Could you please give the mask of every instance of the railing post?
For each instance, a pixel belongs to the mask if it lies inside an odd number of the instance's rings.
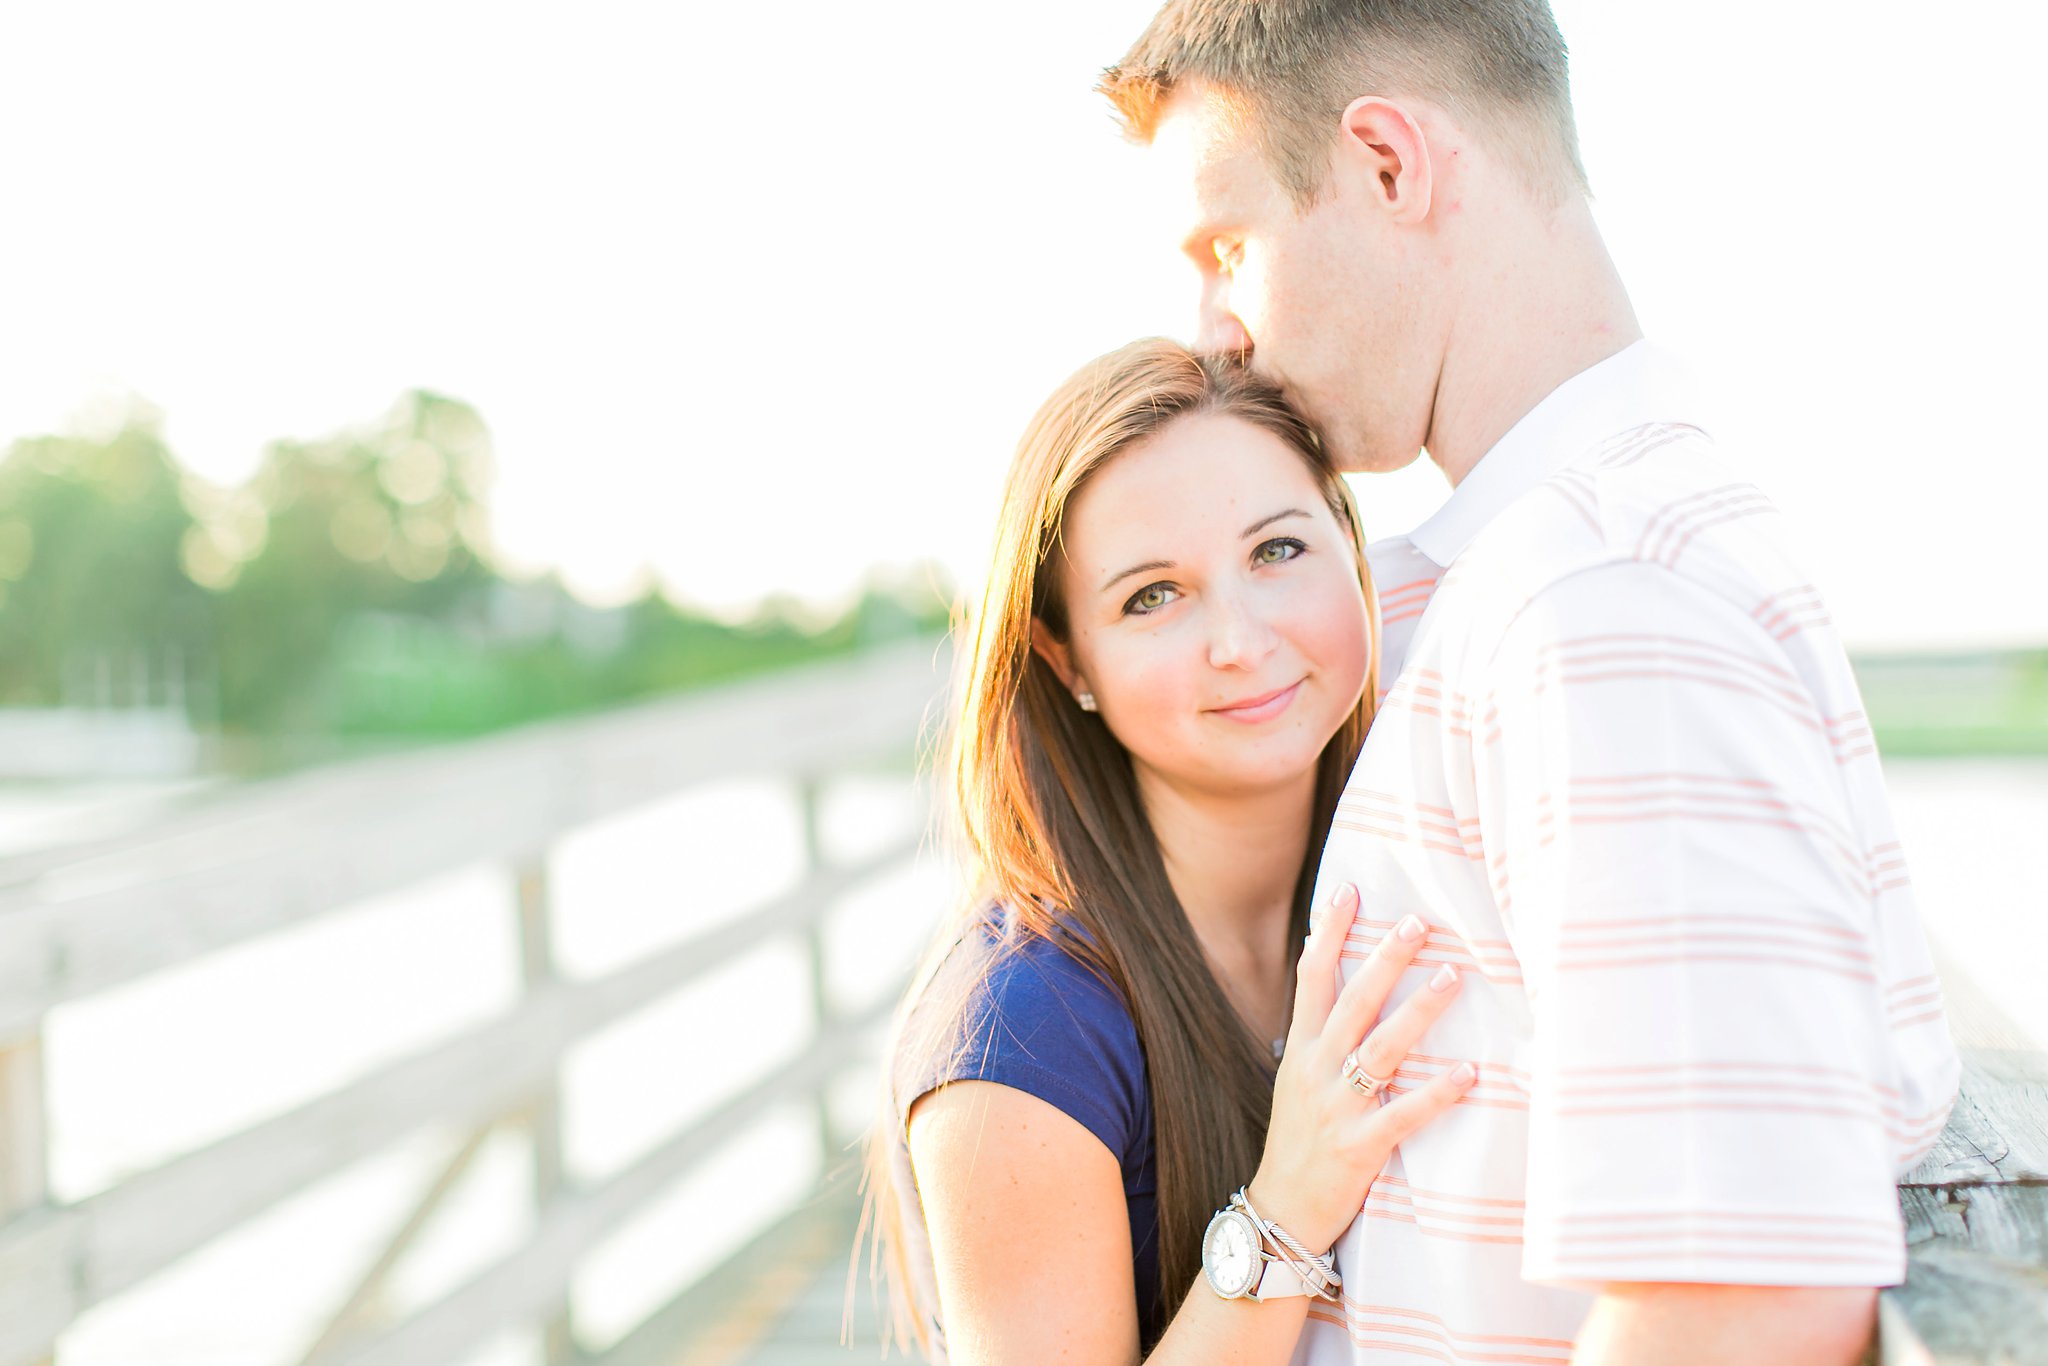
[[[528,998],[546,990],[558,980],[551,939],[551,910],[545,850],[524,859],[516,869],[518,917],[523,989]],[[536,1214],[543,1218],[564,1189],[564,1170],[559,1069],[534,1099],[527,1121],[533,1160],[533,1188]],[[566,1366],[578,1357],[567,1291],[542,1326],[545,1366]]]
[[[830,1037],[836,1016],[828,987],[823,908],[819,907],[804,921],[803,940],[816,1041]],[[805,775],[798,780],[798,799],[803,851],[803,880],[814,879],[826,866],[819,818],[823,781],[815,775]],[[842,1144],[832,1118],[830,1084],[819,1087],[814,1103],[815,1123],[822,1173],[828,1176]]]
[[[25,1211],[46,1203],[48,1196],[47,1114],[42,1041],[39,1033],[10,1047],[0,1047],[0,1224]],[[37,1366],[49,1366],[52,1357],[43,1357]]]

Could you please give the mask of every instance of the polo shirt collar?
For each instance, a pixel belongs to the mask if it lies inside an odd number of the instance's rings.
[[[1609,436],[1655,421],[1690,422],[1697,420],[1689,386],[1674,359],[1645,340],[1640,340],[1566,380],[1529,411],[1474,465],[1440,509],[1410,534],[1411,543],[1440,568],[1447,568],[1495,517],[1554,473]]]

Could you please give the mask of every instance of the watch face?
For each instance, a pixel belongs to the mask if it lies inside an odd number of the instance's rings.
[[[1241,1297],[1251,1289],[1259,1267],[1258,1241],[1248,1219],[1233,1209],[1217,1213],[1210,1223],[1204,1237],[1202,1262],[1206,1276],[1215,1292],[1226,1298]]]

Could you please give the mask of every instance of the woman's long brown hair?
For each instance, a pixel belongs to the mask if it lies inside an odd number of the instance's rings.
[[[1233,361],[1194,353],[1172,341],[1149,338],[1088,363],[1049,397],[1024,432],[1008,474],[991,568],[956,691],[958,703],[946,750],[958,840],[974,895],[938,937],[900,1018],[896,1055],[915,1071],[941,1065],[959,1042],[959,1019],[993,961],[983,956],[969,971],[933,971],[992,901],[1006,908],[1014,934],[1055,936],[1119,993],[1136,1025],[1153,1109],[1162,1292],[1169,1318],[1200,1271],[1200,1241],[1210,1215],[1257,1168],[1271,1103],[1274,1067],[1269,1050],[1227,1000],[1173,891],[1126,752],[1095,713],[1085,712],[1031,645],[1034,618],[1063,640],[1068,623],[1054,558],[1069,501],[1098,468],[1180,419],[1200,414],[1229,415],[1274,434],[1302,458],[1351,543],[1370,616],[1371,671],[1359,702],[1319,757],[1313,823],[1294,892],[1290,932],[1297,945],[1304,935],[1321,840],[1373,713],[1378,656],[1378,617],[1354,502],[1313,429],[1270,384]],[[875,1267],[888,1266],[896,1339],[928,1348],[929,1306],[913,1306],[902,1235],[904,1213],[891,1189],[892,1146],[905,1140],[893,1098],[869,1138],[865,1229],[874,1233]]]

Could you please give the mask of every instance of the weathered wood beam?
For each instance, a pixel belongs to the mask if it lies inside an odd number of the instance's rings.
[[[13,1219],[0,1237],[0,1360],[11,1366],[31,1366],[49,1359],[58,1336],[85,1307],[71,1270],[78,1262],[81,1229],[61,1211],[45,1207]]]
[[[69,1320],[327,1175],[390,1145],[432,1120],[475,1129],[525,1105],[550,1082],[565,1049],[776,935],[799,929],[834,900],[878,873],[902,863],[917,847],[914,837],[816,877],[744,916],[590,982],[555,984],[529,998],[518,1010],[274,1118],[127,1180],[73,1207],[35,1210],[0,1229],[0,1289],[0,1366],[32,1364]]]
[[[579,825],[656,800],[698,783],[761,774],[834,771],[909,753],[946,668],[932,641],[918,641],[896,649],[680,698],[241,787],[202,799],[191,811],[132,835],[54,854],[0,860],[0,1046],[33,1035],[46,1012],[61,1004],[474,862],[508,862]]]
[[[539,1224],[527,1244],[403,1324],[362,1342],[335,1359],[334,1366],[443,1366],[494,1333],[535,1323],[572,1275],[577,1264],[613,1230],[660,1196],[714,1147],[777,1104],[813,1094],[871,1046],[863,1032],[893,1009],[893,994],[857,1017],[843,1021],[835,1034],[690,1125],[599,1188],[563,1201]]]
[[[1906,1284],[1886,1292],[1887,1314],[1882,1334],[1885,1363],[2048,1362],[2048,1055],[2037,1048],[1950,962],[1940,968],[1963,1061],[1962,1088],[1948,1124],[1930,1154],[1899,1186],[1908,1247]]]
[[[371,1263],[299,1359],[299,1366],[318,1366],[327,1359],[335,1346],[361,1330],[359,1326],[387,1286],[392,1273],[417,1243],[476,1160],[496,1128],[489,1125],[472,1131],[443,1165]]]
[[[523,991],[529,995],[546,990],[561,979],[554,955],[551,889],[545,853],[536,852],[518,865],[516,898]],[[537,1090],[526,1117],[533,1183],[533,1207],[536,1218],[544,1215],[566,1186],[560,1058],[550,1076]],[[576,1353],[570,1290],[565,1284],[554,1307],[546,1316],[541,1327],[543,1366],[569,1366]],[[816,870],[806,866],[806,876]]]

